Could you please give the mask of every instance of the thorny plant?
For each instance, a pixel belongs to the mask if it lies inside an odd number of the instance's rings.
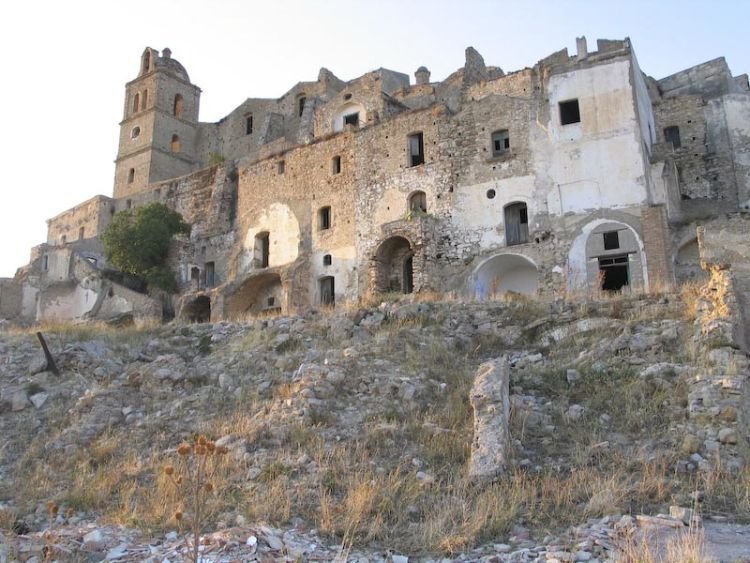
[[[164,471],[177,491],[180,505],[174,513],[174,517],[181,529],[186,526],[192,538],[192,548],[189,559],[195,563],[199,562],[200,542],[200,534],[206,520],[210,515],[209,499],[215,494],[215,483],[218,473],[222,467],[221,460],[228,451],[225,446],[219,446],[202,435],[198,435],[193,444],[184,443],[177,447],[178,461],[177,465],[166,465]],[[184,508],[187,508],[189,516],[187,519]]]

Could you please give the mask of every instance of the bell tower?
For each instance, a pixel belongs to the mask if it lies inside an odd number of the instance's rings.
[[[192,84],[184,67],[176,60],[171,57],[171,49],[163,49],[160,56],[157,50],[147,47],[142,54],[138,76],[126,84],[124,111],[120,127],[119,148],[116,163],[113,197],[121,198],[147,190],[150,183],[157,182],[192,172],[197,162],[195,156],[200,95],[201,89]]]

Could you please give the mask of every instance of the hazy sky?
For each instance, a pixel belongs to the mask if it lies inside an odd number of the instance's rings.
[[[464,64],[464,48],[474,45],[488,64],[511,71],[534,65],[540,58],[565,47],[575,53],[575,36],[585,35],[594,51],[597,38],[631,38],[642,68],[656,79],[715,57],[725,56],[735,75],[750,71],[747,29],[750,22],[750,0],[657,1],[563,0],[506,1],[474,0],[267,0],[263,2],[244,0],[5,0],[0,8],[0,49],[3,75],[0,90],[0,183],[3,198],[0,207],[0,276],[12,276],[17,268],[27,262],[30,248],[46,240],[45,220],[97,194],[111,195],[125,83],[136,77],[143,48],[171,48],[174,57],[185,66],[193,82],[202,88],[200,121],[217,121],[248,97],[280,97],[298,81],[315,80],[322,65],[346,81],[381,66],[409,74],[423,64],[432,71],[432,80],[441,80]]]

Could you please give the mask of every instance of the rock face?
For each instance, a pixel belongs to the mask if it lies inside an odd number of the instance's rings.
[[[502,357],[480,365],[470,395],[470,400],[474,413],[474,433],[469,470],[470,479],[480,481],[491,480],[504,471],[507,461],[509,442],[509,364],[506,358]]]

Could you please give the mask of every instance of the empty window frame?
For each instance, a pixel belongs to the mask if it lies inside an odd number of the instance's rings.
[[[418,132],[408,136],[408,141],[407,145],[408,153],[408,166],[412,167],[420,165],[424,163],[424,149],[423,132]]]
[[[132,201],[131,199],[127,199],[126,202],[126,209],[131,209],[132,207]]]
[[[182,94],[176,94],[174,98],[173,109],[173,113],[175,117],[180,118],[182,117],[184,100]]]
[[[341,173],[341,156],[336,155],[332,159],[332,175],[336,175]]]
[[[78,236],[78,240],[83,240],[85,235],[85,227],[80,227],[79,230]]]
[[[256,267],[261,268],[267,268],[269,265],[270,237],[268,232],[260,232],[255,237],[255,249],[254,247],[255,255]]]
[[[144,90],[143,92],[141,109],[144,110],[146,109],[148,101],[148,90]]]
[[[327,230],[331,228],[331,206],[323,206],[318,211],[318,230]]]
[[[320,305],[334,305],[335,301],[335,285],[333,276],[327,276],[319,279]]]
[[[204,266],[205,276],[205,281],[206,287],[213,287],[215,283],[215,262],[206,262]]]
[[[408,200],[409,210],[412,213],[427,213],[427,207],[426,196],[425,192],[421,191],[416,191],[410,195]]]
[[[281,160],[277,162],[277,173],[282,176],[285,172],[285,160]]]
[[[600,288],[605,291],[620,291],[630,285],[629,266],[629,260],[628,255],[621,255],[623,256],[605,257],[598,258],[599,271],[600,275]]]
[[[134,98],[133,96],[132,111],[133,113],[138,112],[140,107],[140,95],[139,93],[135,93]]]
[[[245,134],[250,136],[253,132],[253,115],[248,113],[245,117]]]
[[[618,231],[609,231],[603,233],[603,242],[604,250],[612,250],[620,248],[619,235]]]
[[[171,152],[176,153],[182,152],[181,151],[181,142],[179,137],[177,134],[173,134],[171,140],[170,149],[171,147]]]
[[[131,139],[133,140],[137,139],[140,135],[141,131],[140,127],[136,126],[131,131]]]
[[[564,101],[559,103],[560,121],[561,125],[565,125],[579,123],[581,119],[578,99]]]
[[[130,170],[129,168],[127,182],[129,183],[133,183],[135,174],[135,170],[136,169],[132,168]]]
[[[681,147],[681,141],[679,127],[677,126],[669,126],[664,129],[665,142],[671,143],[674,149],[677,149]]]
[[[492,152],[493,157],[500,156],[509,151],[510,147],[509,133],[507,129],[494,131],[491,136]]]
[[[326,266],[331,266],[332,264],[332,256],[329,254],[325,254],[323,257],[323,265]]]
[[[518,202],[507,205],[504,211],[506,239],[506,245],[509,246],[528,243],[528,213],[526,204],[522,202]]]
[[[343,123],[345,127],[348,125],[357,128],[359,124],[359,112],[355,112],[344,116],[343,119]]]
[[[306,103],[306,99],[305,95],[300,95],[298,99],[298,116],[300,116],[301,117],[304,111],[305,103]]]
[[[49,262],[49,257],[48,255],[44,255],[43,258],[43,270],[46,271],[48,270]]]

